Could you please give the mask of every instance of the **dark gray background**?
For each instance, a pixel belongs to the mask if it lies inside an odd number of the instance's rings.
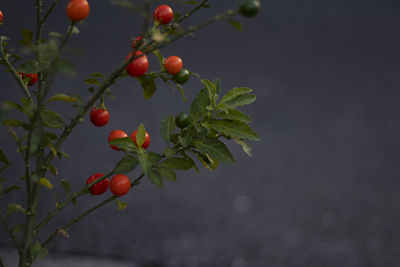
[[[399,1],[357,0],[272,0],[263,2],[259,16],[252,20],[242,19],[246,30],[239,32],[222,22],[201,31],[194,37],[178,41],[162,51],[165,56],[176,54],[182,58],[186,67],[206,78],[221,78],[224,92],[235,86],[247,86],[253,88],[258,97],[256,103],[243,109],[255,119],[253,125],[263,140],[252,144],[254,156],[249,159],[236,144],[231,147],[238,162],[234,166],[223,164],[213,173],[203,172],[198,176],[192,171],[179,173],[177,184],[166,183],[162,191],[146,181],[123,198],[130,205],[125,211],[117,211],[113,203],[71,228],[69,239],[60,238],[50,246],[50,250],[131,260],[140,263],[151,263],[165,266],[400,266],[399,193],[400,150],[398,117],[399,113],[400,5]],[[107,134],[118,127],[131,133],[142,121],[152,136],[151,150],[158,151],[164,147],[159,131],[159,123],[165,115],[188,109],[189,103],[183,103],[178,93],[160,83],[156,95],[149,101],[144,100],[136,80],[127,78],[112,88],[117,98],[105,101],[113,117],[105,128],[94,128],[87,117],[64,147],[73,159],[56,162],[61,178],[71,179],[74,188],[79,188],[93,172],[108,172],[121,155],[107,146]],[[55,91],[87,95],[86,87],[82,82],[89,73],[96,71],[108,73],[121,62],[129,51],[130,39],[141,31],[141,21],[134,13],[103,1],[91,1],[91,15],[80,27],[81,34],[72,38],[69,48],[82,48],[79,55],[71,49],[67,55],[78,68],[78,76],[73,80],[60,76],[57,80]],[[18,40],[19,28],[34,25],[33,1],[8,1],[1,1],[6,25],[0,28],[1,33]],[[22,95],[8,74],[0,73],[2,100],[11,99],[18,100]],[[64,220],[95,203],[99,197],[86,197],[75,207],[69,208],[50,225],[49,229],[59,226]],[[55,24],[47,27],[45,31],[62,31],[69,25],[64,12],[66,1],[61,1],[50,21]],[[230,6],[235,6],[238,1],[209,1],[216,8],[199,12],[190,23],[196,23]],[[16,161],[20,160],[4,127],[1,131],[1,148]],[[193,79],[186,86],[187,95],[191,98],[201,87],[199,80]],[[9,178],[19,181],[22,171],[15,166],[5,173]],[[1,227],[0,244],[5,248],[12,244]],[[53,208],[54,194],[46,192],[44,207]],[[65,104],[58,104],[65,118],[74,111]],[[184,7],[168,1],[177,10],[183,11]],[[152,69],[156,69],[155,58],[151,57]],[[55,185],[58,178],[50,177]],[[13,196],[12,201],[23,201]]]

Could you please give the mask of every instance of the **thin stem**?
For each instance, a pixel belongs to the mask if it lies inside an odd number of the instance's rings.
[[[41,21],[41,22],[43,25],[50,14],[51,14],[54,9],[57,5],[59,1],[60,0],[55,0],[52,4],[47,12],[46,12]]]
[[[3,262],[1,256],[0,258],[0,267],[5,267],[4,263]]]
[[[85,186],[76,192],[75,192],[71,194],[59,205],[54,209],[35,227],[34,232],[37,234],[50,220],[62,210],[71,202],[78,197],[82,196],[88,192],[88,188],[97,183],[113,175],[113,172],[111,172],[106,175],[99,179],[98,179],[90,184]]]
[[[56,63],[65,45],[71,36],[73,31],[73,28],[76,23],[76,21],[71,21],[67,34],[63,40],[55,56],[48,69],[44,74],[43,80],[45,80]]]
[[[56,237],[58,233],[62,231],[66,231],[70,226],[78,222],[92,212],[110,202],[122,196],[119,196],[113,195],[96,205],[90,208],[61,227],[60,227],[48,238],[43,242],[42,246],[44,247]],[[132,187],[138,184],[140,180],[144,177],[143,173],[131,183],[131,187]]]
[[[21,255],[21,247],[16,237],[13,232],[11,227],[8,225],[6,217],[5,217],[1,211],[0,212],[0,218],[13,241],[17,249],[19,254]]]
[[[208,2],[208,0],[204,0],[201,2],[189,12],[188,12],[182,17],[176,20],[178,21],[175,22],[180,23],[192,15],[199,10],[202,6],[203,5],[207,2]]]
[[[1,59],[5,64],[7,68],[11,73],[14,77],[22,89],[24,93],[31,103],[33,101],[31,96],[28,90],[27,84],[19,74],[13,66],[9,61],[7,55],[4,50],[3,48],[3,44],[4,43],[0,42],[0,48],[2,55],[2,59]]]

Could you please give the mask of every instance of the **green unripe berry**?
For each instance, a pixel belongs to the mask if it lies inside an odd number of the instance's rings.
[[[244,0],[240,3],[239,8],[239,13],[244,16],[247,17],[254,17],[258,12],[260,7],[260,3],[259,0]]]
[[[182,112],[181,112],[177,114],[175,118],[175,123],[178,127],[182,129],[187,127],[189,124],[189,117],[186,113]]]
[[[184,69],[183,69],[177,74],[173,75],[172,79],[177,83],[182,84],[186,83],[188,81],[190,73],[188,70]]]

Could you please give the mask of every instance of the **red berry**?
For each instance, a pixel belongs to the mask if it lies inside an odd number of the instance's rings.
[[[92,186],[90,188],[91,193],[95,195],[100,195],[107,191],[109,183],[109,182],[108,178],[107,178],[103,180],[99,182],[98,182]],[[86,185],[90,184],[96,180],[97,180],[105,175],[101,173],[97,173],[89,177],[86,182]]]
[[[3,13],[0,9],[0,25],[3,21],[3,17],[4,19]]]
[[[80,21],[86,18],[89,14],[90,10],[89,3],[85,0],[71,0],[67,6],[66,11],[69,18],[74,21]]]
[[[129,179],[126,175],[120,174],[116,174],[111,180],[110,185],[110,189],[113,194],[117,196],[121,196],[127,194],[129,191],[131,187],[131,183]]]
[[[121,130],[116,130],[112,131],[109,135],[108,140],[109,144],[112,140],[119,138],[124,138],[129,136],[123,131]],[[110,145],[112,149],[117,150],[121,150],[118,147]]]
[[[96,126],[101,127],[107,124],[109,120],[110,116],[109,111],[106,109],[101,108],[97,107],[93,107],[90,113],[90,119],[92,123]]]
[[[159,22],[159,23],[164,25],[169,23],[172,21],[173,17],[173,12],[171,8],[167,5],[159,5],[154,11],[153,16],[154,20]]]
[[[27,85],[30,86],[34,85],[37,81],[38,77],[37,73],[20,73],[22,72],[19,73],[24,80],[28,80]]]
[[[148,133],[146,131],[145,134],[145,140],[142,145],[141,147],[144,149],[145,149],[149,146],[150,142],[150,137]],[[135,130],[130,136],[130,137],[136,145],[137,146],[136,140],[137,132],[139,131]]]
[[[145,55],[140,51],[136,51],[135,56],[138,57],[131,62],[131,63],[127,65],[126,70],[129,75],[132,76],[136,77],[141,76],[147,72],[149,64],[148,61],[147,56]],[[129,61],[132,56],[133,56],[133,52],[132,52],[126,57],[126,61]]]
[[[164,66],[167,72],[173,75],[178,74],[182,69],[183,64],[181,58],[177,56],[171,56],[164,60]]]
[[[139,36],[140,37],[136,37],[133,41],[132,39],[132,49],[135,49],[138,44],[140,43],[141,45],[142,46],[146,44],[147,43],[143,40],[142,42],[143,37]]]

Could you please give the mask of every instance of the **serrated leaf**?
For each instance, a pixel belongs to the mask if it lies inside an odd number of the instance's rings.
[[[53,185],[51,183],[47,178],[43,177],[39,179],[39,184],[49,189],[53,189]]]
[[[251,91],[252,93],[252,89],[245,87],[236,87],[226,93],[222,98],[220,102],[220,104],[228,102],[241,95],[250,93]]]
[[[97,80],[99,79],[95,78],[91,77],[93,78],[87,78],[85,81],[86,84],[95,85],[100,85],[101,83]]]
[[[241,106],[247,105],[253,103],[256,99],[256,95],[251,94],[249,95],[241,95],[229,101],[225,102],[225,106],[228,108],[235,108]]]
[[[117,138],[111,141],[109,144],[116,147],[120,149],[123,149],[129,151],[136,151],[137,149],[135,144],[130,137],[127,137],[123,138]]]
[[[147,76],[140,76],[142,77],[137,77],[137,79],[141,85],[143,89],[144,99],[147,100],[151,98],[154,94],[156,91],[156,84],[154,78]]]
[[[232,19],[228,19],[227,22],[234,28],[239,31],[242,31],[243,29],[243,25],[238,21]]]
[[[3,152],[2,151],[1,149],[0,152],[0,161],[6,164],[10,163],[9,162],[7,158]]]
[[[64,123],[59,114],[54,111],[48,110],[43,110],[41,111],[41,115],[44,125],[51,128],[63,128],[64,124]]]
[[[117,202],[118,210],[123,210],[127,208],[128,206],[128,204],[117,199],[115,199],[116,204]]]
[[[29,73],[37,73],[41,71],[42,69],[37,61],[33,60],[34,61],[29,61],[22,64],[17,68],[18,72]]]
[[[124,157],[116,164],[116,165],[113,171],[114,173],[121,174],[129,172],[136,168],[139,163],[139,160],[135,157],[128,155]]]
[[[247,124],[240,121],[231,120],[227,119],[219,120],[211,118],[207,119],[205,123],[207,123],[211,129],[212,129],[225,135],[233,138],[233,137],[250,140],[259,141],[260,139],[257,133],[248,126]]]
[[[163,164],[168,167],[174,169],[182,170],[186,170],[192,168],[193,166],[193,162],[190,160],[186,158],[175,157],[171,157],[164,160],[162,163]]]
[[[68,180],[62,179],[60,181],[62,186],[67,194],[71,193],[70,192],[70,182]]]
[[[153,164],[149,161],[148,156],[143,150],[139,150],[138,157],[139,162],[143,173],[147,176],[148,176],[149,171],[152,165]]]
[[[80,101],[74,96],[69,96],[65,94],[59,93],[61,94],[57,94],[51,97],[50,98],[48,102],[57,101],[61,101],[68,102],[77,103]]]
[[[136,137],[136,141],[137,147],[141,148],[145,140],[145,135],[146,131],[144,126],[142,122],[139,126],[137,132],[138,130]]]
[[[244,140],[237,138],[233,138],[235,142],[242,146],[243,151],[250,157],[252,156],[251,148],[250,147]]]
[[[3,120],[3,124],[8,126],[15,127],[21,127],[26,126],[28,125],[24,122],[16,119],[8,119],[4,121]]]
[[[210,100],[208,96],[208,92],[207,89],[202,89],[196,96],[193,100],[191,104],[190,111],[190,115],[192,118],[191,122],[197,122],[200,118],[204,116],[207,111],[207,108],[210,104]]]
[[[12,232],[13,230],[14,234],[18,234],[19,232],[25,228],[25,224],[17,224],[12,227]]]
[[[149,180],[153,183],[158,187],[161,188],[163,187],[163,183],[161,174],[156,170],[154,169],[150,169],[147,176],[148,176]]]
[[[174,117],[171,115],[166,116],[161,123],[160,128],[161,134],[164,139],[169,147],[170,139],[172,135],[175,131],[176,126]]]
[[[22,31],[21,32],[22,38],[19,42],[19,44],[26,46],[32,46],[33,34],[29,29],[24,28],[20,30]]]
[[[9,203],[7,207],[7,216],[9,216],[17,212],[25,212],[25,210],[21,205],[13,203]]]
[[[168,180],[172,182],[176,182],[176,173],[171,169],[167,167],[163,166],[157,166],[157,169],[161,175],[163,177]]]
[[[228,119],[241,121],[245,123],[249,123],[252,122],[252,119],[247,115],[238,110],[232,109],[227,109],[227,112],[220,112],[212,115],[221,119]]]
[[[209,98],[213,104],[214,105],[216,101],[216,99],[217,95],[216,90],[217,92],[216,87],[214,83],[206,79],[200,81],[206,86],[206,87],[208,91],[209,97]]]
[[[47,256],[48,255],[48,251],[45,247],[44,249],[39,242],[40,241],[36,241],[34,245],[32,247],[31,251],[33,258],[43,258]]]
[[[204,139],[198,140],[194,140],[193,143],[196,148],[203,153],[209,155],[213,158],[217,159],[218,161],[230,163],[235,163],[234,157],[224,143],[215,138],[207,137]]]

